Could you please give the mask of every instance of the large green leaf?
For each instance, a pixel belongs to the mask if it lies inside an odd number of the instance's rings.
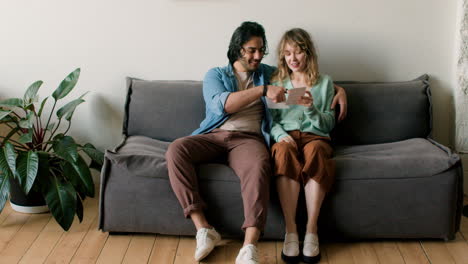
[[[47,191],[49,182],[48,177],[50,177],[50,164],[49,166],[50,158],[51,154],[47,152],[43,151],[37,151],[39,160],[38,165],[38,171],[35,182],[37,182],[32,187],[38,189],[43,193],[44,197]]]
[[[17,174],[16,173],[16,154],[14,150],[14,146],[10,143],[6,142],[4,146],[0,152],[0,163],[1,163],[5,162],[7,167],[6,169],[3,164],[0,167],[2,171],[6,170],[7,172],[6,173],[10,172],[13,175]],[[7,169],[8,167],[9,171]]]
[[[2,211],[4,207],[6,202],[8,199],[10,190],[9,175],[8,173],[4,173],[0,172],[0,212]]]
[[[47,96],[46,99],[45,97],[41,103],[41,105],[38,113],[38,117],[41,117],[44,106],[48,98]]]
[[[63,175],[71,182],[75,189],[82,198],[86,197],[87,193],[86,186],[81,179],[79,174],[77,173],[75,169],[71,164],[71,163],[67,161],[63,161],[61,164],[61,167],[63,171]]]
[[[49,183],[46,187],[45,199],[48,206],[52,214],[61,227],[66,231],[68,231],[73,221],[76,210],[76,192],[73,187],[70,183],[63,180],[60,175],[52,175],[48,177]]]
[[[23,100],[19,98],[12,98],[8,99],[5,100],[1,101],[0,102],[0,107],[7,107],[11,108],[16,107],[22,107],[23,105]]]
[[[7,116],[12,112],[11,110],[7,111],[3,110],[0,110],[0,120],[1,120]]]
[[[65,97],[75,86],[78,80],[80,73],[80,68],[78,68],[75,70],[66,77],[60,84],[58,88],[54,91],[52,95],[55,100],[58,100]]]
[[[30,85],[26,92],[25,93],[23,98],[25,106],[35,102],[36,100],[38,90],[43,83],[43,81],[39,80]]]
[[[84,145],[82,149],[91,159],[101,166],[103,165],[104,159],[104,153],[96,149],[92,144],[88,143]]]
[[[21,128],[25,128],[29,129],[33,127],[34,117],[34,113],[31,111],[29,111],[26,117],[21,119],[20,118],[19,125]]]
[[[29,129],[28,133],[26,133],[20,136],[20,139],[19,137],[18,142],[23,143],[23,144],[32,142],[33,130],[31,129]]]
[[[3,208],[5,203],[8,198],[10,188],[9,187],[9,177],[11,177],[12,173],[8,163],[4,148],[0,148],[0,212]]]
[[[75,110],[78,105],[86,101],[82,99],[76,99],[68,103],[59,109],[56,114],[57,114],[57,116],[60,120],[64,115],[66,120],[70,121]]]
[[[80,198],[79,197],[78,193],[76,197],[77,204],[76,209],[76,213],[78,217],[80,224],[83,220],[83,213],[84,209],[83,208],[83,204]]]
[[[94,197],[94,183],[88,166],[84,160],[81,156],[78,156],[78,158],[76,162],[70,162],[70,163],[79,177],[82,183],[85,188],[87,196]]]
[[[54,138],[53,149],[56,154],[66,160],[70,162],[76,162],[79,156],[77,149],[77,146],[75,142],[72,137],[68,136],[64,136],[60,134],[55,137]]]
[[[37,152],[33,151],[26,152],[21,152],[18,156],[18,166],[17,170],[20,177],[23,189],[26,195],[30,190],[33,185],[36,178],[39,166],[39,158]]]

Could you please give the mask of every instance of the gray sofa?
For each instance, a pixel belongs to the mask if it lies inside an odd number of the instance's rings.
[[[337,82],[347,90],[349,106],[347,119],[338,124],[333,133],[336,167],[336,183],[323,204],[319,221],[321,235],[342,238],[432,238],[453,239],[460,225],[463,195],[461,162],[457,155],[431,139],[431,99],[427,74],[415,80],[404,82]],[[197,128],[204,115],[205,108],[202,96],[202,81],[150,81],[128,78],[128,90],[123,128],[124,139],[115,149],[106,151],[104,167],[101,174],[100,213],[99,227],[104,231],[117,232],[141,232],[177,235],[195,235],[195,229],[191,221],[184,218],[182,210],[170,187],[164,155],[168,146],[174,139],[188,135]],[[221,158],[217,163],[201,164],[198,169],[201,192],[208,205],[207,218],[226,237],[240,237],[243,217],[239,180],[230,168],[224,165]],[[284,223],[273,180],[270,203],[264,239],[282,239],[284,235]],[[306,221],[305,207],[302,201],[299,205],[297,220],[302,224]]]

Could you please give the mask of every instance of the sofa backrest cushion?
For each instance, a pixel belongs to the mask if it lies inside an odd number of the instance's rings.
[[[428,75],[424,75],[414,80],[403,82],[354,82],[344,81],[335,83],[345,88],[348,101],[348,110],[346,119],[336,125],[332,135],[333,140],[336,144],[343,145],[375,144],[392,142],[419,137],[423,138],[430,137],[432,127],[431,106],[431,102]]]
[[[147,81],[134,78],[127,78],[127,93],[123,131],[124,135],[129,136],[133,136],[140,135],[164,141],[172,141],[180,137],[187,136],[197,128],[205,115],[205,106],[202,94],[202,81]]]
[[[430,136],[432,126],[430,89],[427,74],[414,80],[403,82],[367,82],[339,81],[335,83],[344,87],[347,93],[348,105],[348,113],[346,119],[336,125],[332,133],[333,140],[336,144],[345,145],[375,144],[393,142],[418,137],[425,138]],[[128,91],[125,108],[125,117],[123,127],[123,133],[127,136],[145,136],[164,141],[172,141],[180,137],[186,136],[198,128],[205,115],[205,106],[202,94],[202,81],[147,81],[134,78],[127,78],[127,85]]]

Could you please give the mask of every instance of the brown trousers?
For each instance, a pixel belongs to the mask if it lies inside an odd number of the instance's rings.
[[[262,136],[250,133],[225,131],[220,129],[215,129],[210,133],[180,138],[171,143],[166,154],[170,183],[184,211],[185,217],[189,217],[192,212],[207,208],[199,192],[196,168],[197,164],[213,162],[226,155],[228,164],[240,179],[245,221],[242,226],[243,231],[248,227],[257,227],[263,231],[266,219],[269,196],[269,180],[271,173],[270,156]]]
[[[272,147],[272,156],[274,160],[274,172],[276,176],[285,176],[301,183],[305,185],[311,178],[317,182],[328,192],[333,184],[335,176],[335,164],[333,159],[332,161],[333,150],[330,145],[330,138],[316,135],[311,133],[306,133],[295,130],[288,133],[295,141],[298,147],[297,151],[292,144],[285,142],[281,142],[275,143]]]

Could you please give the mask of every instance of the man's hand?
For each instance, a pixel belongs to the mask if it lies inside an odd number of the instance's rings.
[[[285,101],[285,91],[286,91],[284,87],[275,86],[271,85],[268,85],[267,88],[267,92],[266,97],[270,99],[275,103],[277,103]]]
[[[345,119],[345,118],[347,114],[347,99],[345,90],[341,87],[336,85],[334,85],[336,93],[334,97],[331,105],[331,109],[335,109],[336,104],[339,104],[340,106],[340,111],[338,119],[339,123],[340,122]]]
[[[295,149],[298,150],[298,147],[294,139],[289,135],[281,138],[280,138],[279,142],[285,142],[289,144],[292,144]]]
[[[306,91],[304,95],[300,97],[297,101],[297,104],[300,105],[307,107],[311,107],[313,104],[313,98],[310,92],[308,91]]]

